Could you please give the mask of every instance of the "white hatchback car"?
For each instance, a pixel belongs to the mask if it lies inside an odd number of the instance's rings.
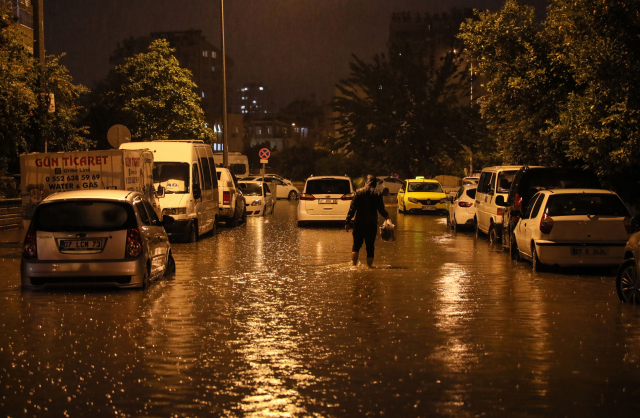
[[[282,178],[283,177],[273,174],[266,174],[264,177],[264,181],[270,185],[275,185],[277,199],[281,199],[296,200],[300,192],[292,183],[290,180]],[[246,177],[240,180],[246,181],[262,181],[262,176],[258,175]],[[271,187],[272,190],[275,187]]]
[[[319,176],[317,177],[311,177],[306,181],[303,193],[301,194],[297,212],[298,226],[301,226],[310,221],[345,221],[351,202],[353,198],[354,190],[350,177],[346,176]]]
[[[618,195],[611,191],[596,189],[554,189],[540,191],[531,198],[518,223],[515,228],[512,238],[511,254],[514,261],[523,256],[532,261],[534,271],[539,270],[545,265],[570,266],[591,265],[618,265],[623,262],[625,245],[635,229],[632,225],[628,210]]]
[[[246,201],[246,214],[249,216],[259,216],[274,212],[275,205],[275,201],[273,198],[268,184],[256,181],[241,181],[238,183]]]
[[[150,204],[137,192],[114,190],[89,190],[85,191],[70,191],[49,196],[37,207],[24,240],[21,264],[21,279],[23,288],[43,288],[55,286],[106,286],[122,288],[147,287],[152,281],[167,273],[176,272],[168,237],[163,226],[173,223],[173,218],[166,215],[160,220]]]
[[[403,180],[393,177],[377,177],[377,181],[376,190],[380,191],[384,195],[397,194],[403,184]]]
[[[449,213],[448,222],[449,226],[455,230],[459,227],[473,227],[476,213],[475,208],[475,201],[477,186],[477,184],[464,184],[458,191],[449,205]]]

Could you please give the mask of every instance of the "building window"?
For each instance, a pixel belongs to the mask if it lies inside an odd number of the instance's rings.
[[[208,51],[203,51],[203,57],[208,57]]]
[[[205,96],[205,95],[204,91],[201,93],[203,99]]]
[[[215,59],[216,57],[217,59],[217,55],[215,51],[212,51],[211,53],[211,57]]]
[[[263,87],[259,87],[259,90],[262,91],[263,89]]]
[[[215,71],[215,67],[211,67],[211,71],[214,72]]]

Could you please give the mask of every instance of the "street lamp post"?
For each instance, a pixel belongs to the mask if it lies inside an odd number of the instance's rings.
[[[225,42],[224,19],[224,0],[220,0],[221,22],[221,30],[222,52],[222,65],[223,87],[223,160],[223,167],[228,168],[228,133],[227,106],[227,100],[226,93],[227,95],[226,76],[226,59]]]
[[[48,95],[45,95],[46,91],[46,78],[44,39],[44,30],[43,17],[44,11],[43,4],[43,0],[37,0],[32,3],[34,23],[33,44],[33,50],[34,58],[40,63],[39,86],[39,90],[41,102],[40,121],[40,126],[38,132],[39,149],[47,153],[47,142],[45,133],[45,129],[47,114]]]

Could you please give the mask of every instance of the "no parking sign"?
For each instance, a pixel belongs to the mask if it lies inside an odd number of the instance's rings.
[[[266,148],[262,148],[259,152],[259,155],[260,159],[268,159],[270,156],[270,150]]]

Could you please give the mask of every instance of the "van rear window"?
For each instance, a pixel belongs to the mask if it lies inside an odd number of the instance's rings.
[[[547,205],[547,214],[552,217],[557,216],[587,215],[614,216],[624,217],[630,215],[624,204],[618,196],[613,194],[591,194],[581,193],[579,194],[562,194],[550,196]]]
[[[32,223],[37,231],[58,232],[99,231],[111,231],[132,228],[137,226],[133,207],[127,203],[119,202],[87,200],[80,200],[76,201],[70,201],[47,203],[40,205],[35,212]]]
[[[306,186],[305,193],[310,194],[337,194],[342,195],[351,194],[350,181],[345,179],[319,179],[315,180],[308,180]]]

